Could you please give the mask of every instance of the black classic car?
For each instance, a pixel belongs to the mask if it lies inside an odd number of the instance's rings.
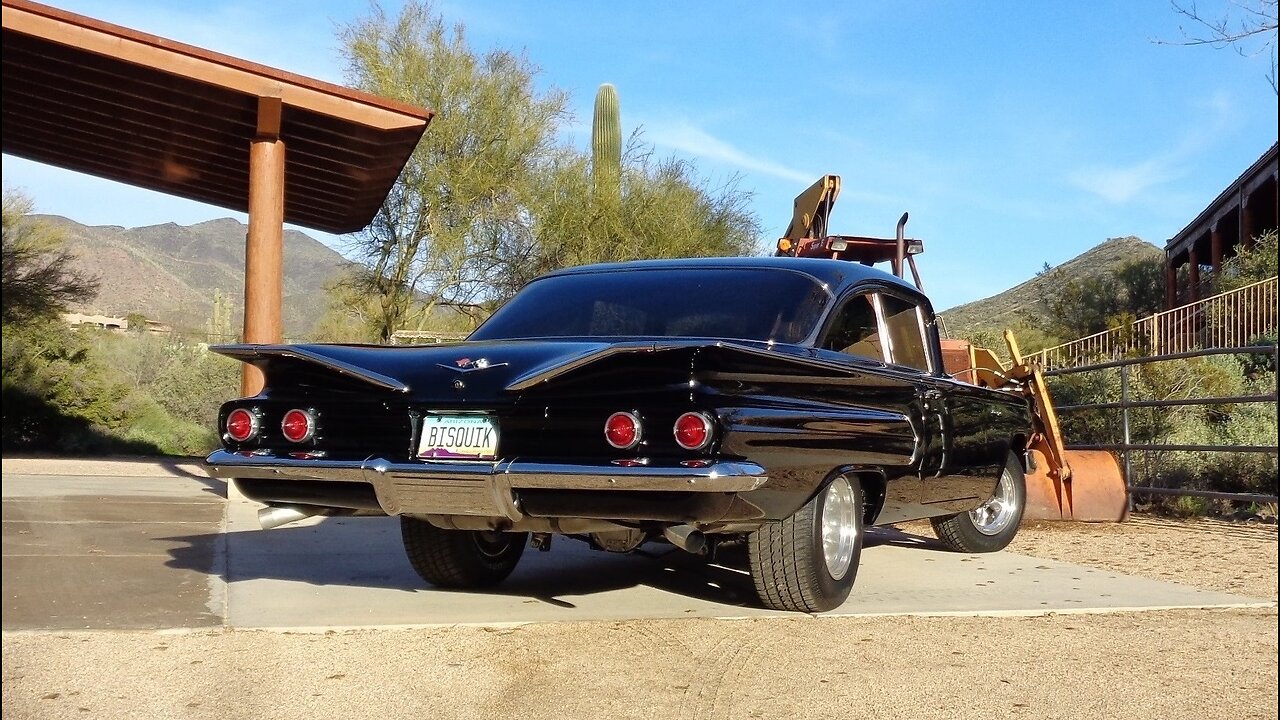
[[[260,513],[264,528],[318,514],[399,515],[408,558],[425,581],[445,587],[480,587],[500,582],[512,571],[527,544],[545,545],[555,533],[586,540],[603,551],[628,552],[653,539],[703,554],[724,543],[744,543],[759,600],[769,608],[816,612],[843,604],[855,580],[866,526],[930,518],[942,542],[962,552],[988,552],[1004,548],[1017,530],[1025,501],[1024,456],[1032,419],[1023,397],[958,382],[944,374],[934,314],[924,294],[891,274],[842,260],[782,257],[646,261],[568,269],[534,280],[461,343],[428,346],[232,345],[214,349],[262,369],[266,385],[259,395],[227,402],[219,415],[224,446],[207,458],[212,475],[233,480],[246,497],[268,505]]]

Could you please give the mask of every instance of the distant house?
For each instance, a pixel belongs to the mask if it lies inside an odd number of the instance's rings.
[[[147,332],[159,334],[168,334],[173,332],[172,326],[158,321],[148,319],[145,322],[145,329]]]
[[[1250,248],[1254,238],[1277,228],[1277,194],[1278,146],[1274,144],[1260,158],[1222,192],[1187,226],[1167,242],[1165,250],[1166,308],[1170,309],[1199,301],[1204,295],[1204,286],[1221,270],[1223,261],[1237,254],[1239,248]]]
[[[64,313],[62,316],[63,320],[73,327],[87,326],[120,331],[128,330],[128,320],[123,317],[112,317],[101,315],[89,315],[77,313]]]
[[[116,331],[122,331],[130,329],[130,324],[127,317],[118,317],[77,313],[63,313],[62,318],[70,327],[92,327]],[[134,329],[159,334],[168,334],[173,332],[173,328],[169,325],[155,320],[144,320],[141,325],[135,324]]]

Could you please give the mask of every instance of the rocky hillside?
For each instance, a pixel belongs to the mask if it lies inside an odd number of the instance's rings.
[[[1053,297],[1064,279],[1091,277],[1114,271],[1129,262],[1163,256],[1163,249],[1136,237],[1112,238],[1045,273],[1040,274],[1010,289],[996,295],[952,308],[942,312],[950,335],[958,337],[977,330],[997,330],[1016,325],[1020,311],[1031,310],[1044,297]]]
[[[86,226],[60,216],[42,215],[38,217],[62,230],[77,256],[80,269],[100,277],[100,292],[93,302],[72,310],[116,316],[138,313],[181,329],[202,329],[211,315],[213,298],[219,290],[234,303],[233,322],[238,326],[242,316],[244,245],[248,226],[230,217],[186,226],[171,223],[146,227]],[[324,312],[328,301],[323,287],[349,264],[341,255],[304,233],[287,229],[284,236],[285,278],[284,324],[286,337],[298,337],[311,331]]]

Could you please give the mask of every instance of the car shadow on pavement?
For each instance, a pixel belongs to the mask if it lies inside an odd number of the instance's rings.
[[[864,545],[867,548],[884,545],[934,551],[951,552],[936,537],[913,534],[902,530],[894,526],[879,526],[868,529]]]
[[[219,574],[229,584],[263,579],[303,583],[313,586],[339,586],[402,590],[407,592],[440,591],[419,578],[405,556],[396,518],[328,518],[310,525],[225,533],[226,561],[211,568],[207,559],[209,543],[218,539],[215,533],[157,538],[169,546],[166,567]],[[576,607],[570,598],[643,585],[668,592],[732,606],[756,605],[755,594],[745,564],[745,554],[726,549],[713,558],[695,557],[663,542],[649,542],[634,553],[620,554],[595,550],[579,540],[556,536],[549,552],[527,548],[514,573],[499,586],[478,591],[446,591],[451,593],[522,596],[560,607]]]
[[[576,608],[573,598],[641,586],[722,605],[736,607],[759,607],[750,572],[745,544],[723,544],[709,557],[691,555],[662,541],[648,542],[633,553],[621,554],[598,551],[575,539],[557,536],[546,553],[528,547],[513,575],[497,587],[474,591],[435,589],[417,576],[405,556],[396,518],[329,518],[306,525],[225,533],[226,561],[210,569],[207,548],[216,538],[206,534],[159,538],[169,545],[167,567],[217,573],[229,584],[265,579],[301,583],[311,586],[340,586],[427,592],[525,597],[557,607]],[[886,545],[941,551],[945,549],[936,539],[910,534],[893,527],[878,527],[867,530],[866,548]]]
[[[192,480],[202,485],[204,492],[211,493],[224,500],[228,498],[227,484],[225,480],[213,478],[203,472],[193,472],[184,467],[193,464],[203,463],[203,458],[185,458],[179,459],[165,457],[157,463],[175,476]]]

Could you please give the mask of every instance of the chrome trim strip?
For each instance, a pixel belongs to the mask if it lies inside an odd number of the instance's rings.
[[[331,481],[364,481],[363,468],[366,461],[318,459],[307,460],[279,457],[272,455],[246,455],[219,449],[206,458],[206,472],[212,477],[220,479],[285,479]]]
[[[365,482],[375,486],[380,498],[391,491],[388,478],[407,480],[455,477],[472,481],[484,479],[497,488],[494,492],[506,515],[518,514],[518,509],[497,489],[636,490],[700,492],[745,492],[759,489],[769,480],[764,468],[753,463],[741,461],[720,461],[704,467],[604,466],[513,460],[496,463],[454,463],[444,462],[394,463],[379,457],[370,457],[363,461],[318,459],[303,460],[265,455],[245,455],[218,449],[206,459],[209,476],[222,479],[282,479]],[[393,501],[387,496],[384,507]]]
[[[513,488],[539,489],[625,490],[679,491],[692,492],[745,492],[757,489],[768,481],[765,469],[753,463],[725,461],[713,463],[706,467],[600,466],[561,464],[516,460],[499,464],[498,472],[507,475]]]

